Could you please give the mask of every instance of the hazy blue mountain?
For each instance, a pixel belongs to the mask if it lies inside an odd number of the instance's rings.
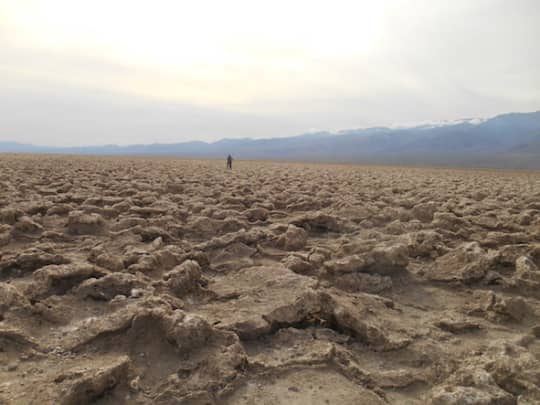
[[[463,120],[451,123],[431,124],[405,128],[386,128],[382,127],[346,130],[338,133],[321,132],[304,134],[285,138],[257,139],[225,139],[212,143],[198,141],[172,144],[131,145],[127,146],[109,145],[92,147],[60,148],[27,145],[14,142],[0,142],[0,152],[85,154],[94,155],[135,155],[224,158],[229,153],[239,159],[303,160],[311,161],[377,163],[416,165],[460,166],[523,169],[540,169],[540,111],[529,113],[513,113],[500,115],[486,120]]]

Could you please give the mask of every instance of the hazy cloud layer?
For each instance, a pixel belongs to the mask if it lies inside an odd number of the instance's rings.
[[[314,130],[328,130],[493,115],[509,111],[531,111],[540,109],[540,49],[536,43],[540,35],[540,8],[536,0],[511,2],[492,0],[463,1],[297,2],[292,7],[281,1],[265,8],[255,7],[254,2],[232,1],[225,7],[219,2],[205,1],[189,7],[171,1],[110,3],[97,1],[74,7],[72,1],[23,1],[0,3],[0,140],[15,140],[45,145],[118,144],[185,141],[193,139],[214,140],[226,137],[259,137],[284,136]]]

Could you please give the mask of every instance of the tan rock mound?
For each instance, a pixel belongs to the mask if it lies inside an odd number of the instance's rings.
[[[198,291],[207,282],[203,279],[200,265],[195,260],[187,260],[164,275],[165,285],[174,293],[179,296]]]
[[[53,265],[46,266],[35,271],[32,276],[33,282],[28,286],[27,293],[33,300],[39,300],[51,295],[61,295],[66,293],[78,285],[83,281],[91,277],[99,277],[105,274],[93,265],[80,263],[73,264]]]
[[[465,283],[470,283],[482,279],[486,274],[493,262],[495,258],[487,252],[481,248],[477,242],[471,242],[464,244],[435,260],[430,269],[427,271],[426,276],[429,280],[446,282],[457,281]]]
[[[528,350],[509,342],[497,341],[490,344],[485,354],[467,359],[463,363],[441,386],[435,387],[432,391],[430,399],[432,404],[510,404],[532,404],[540,401],[540,363]]]
[[[128,297],[133,294],[133,290],[145,287],[145,283],[137,277],[128,273],[112,273],[99,278],[89,278],[81,283],[76,289],[77,293],[84,297],[89,297],[98,300],[104,300],[108,301],[119,295],[122,295]]]
[[[11,276],[23,276],[24,274],[32,272],[44,266],[51,265],[59,265],[69,263],[69,259],[66,258],[59,254],[54,254],[36,247],[28,249],[20,253],[6,257],[4,257],[0,263],[0,278]]]
[[[277,241],[277,245],[281,247],[285,250],[299,250],[303,248],[306,244],[308,236],[306,231],[303,229],[294,225],[289,225],[285,233],[280,236]]]
[[[66,227],[67,232],[72,235],[90,235],[101,234],[105,232],[106,228],[106,223],[102,216],[98,214],[94,213],[90,214],[86,214],[79,212],[70,213]]]
[[[11,234],[14,239],[28,237],[32,237],[39,236],[43,231],[43,227],[31,218],[27,216],[22,216],[16,221],[11,230]]]

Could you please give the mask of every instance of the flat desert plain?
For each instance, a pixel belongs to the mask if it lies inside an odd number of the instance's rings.
[[[136,158],[0,155],[0,403],[13,404],[469,404],[539,404],[540,393],[540,173],[237,161],[226,171],[225,161]]]

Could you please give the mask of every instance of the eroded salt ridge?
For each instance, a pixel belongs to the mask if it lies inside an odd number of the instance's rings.
[[[6,156],[0,158],[0,403],[39,403],[239,404],[282,403],[534,404],[540,402],[540,174],[530,173],[247,162],[236,162],[233,171],[225,171],[223,162],[167,159]]]

